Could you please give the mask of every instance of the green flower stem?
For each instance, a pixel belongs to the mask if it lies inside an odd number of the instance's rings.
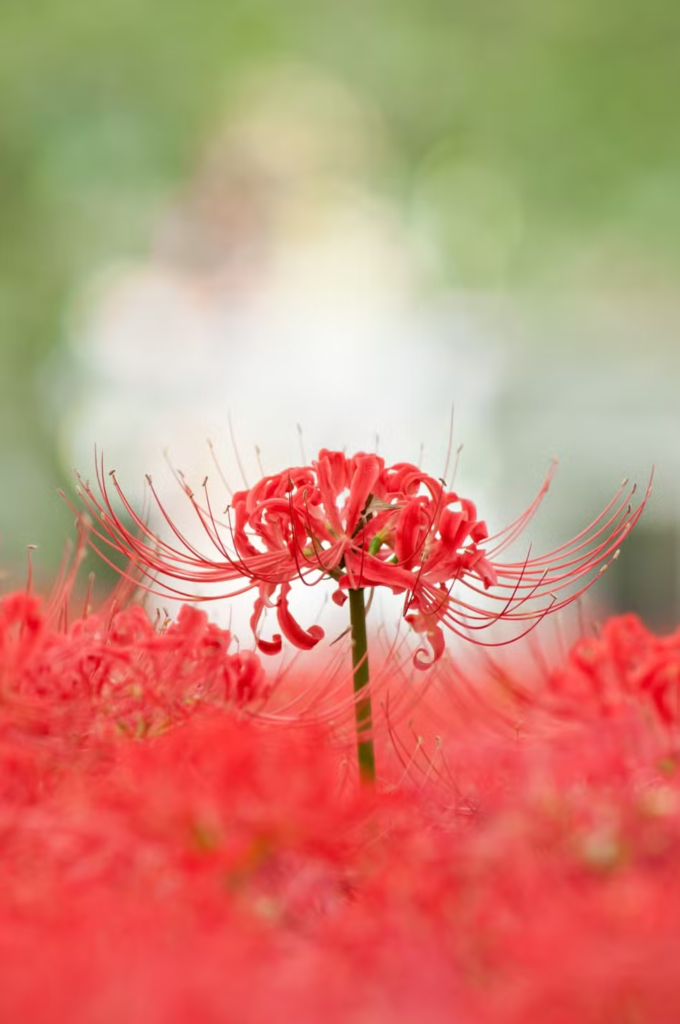
[[[349,589],[349,600],[352,646],[353,675],[355,702],[355,717],[357,737],[357,751],[359,770],[362,782],[371,784],[375,782],[375,756],[373,739],[371,734],[373,721],[370,691],[368,690],[369,672],[364,589]]]

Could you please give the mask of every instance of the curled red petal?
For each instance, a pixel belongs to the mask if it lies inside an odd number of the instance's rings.
[[[359,518],[366,505],[369,496],[380,473],[382,460],[377,456],[360,454],[355,457],[355,468],[350,485],[350,492],[345,512],[345,530],[347,534],[352,535],[358,523]]]
[[[464,509],[457,511],[445,509],[441,516],[440,529],[442,540],[447,547],[456,550],[462,546],[476,525],[475,519],[471,520]]]
[[[264,640],[259,637],[255,638],[257,649],[262,653],[268,655],[275,655],[280,653],[282,649],[282,638],[280,634],[274,634],[270,640]]]
[[[471,540],[475,543],[479,543],[489,538],[489,533],[487,525],[485,521],[480,520],[476,522],[470,531]]]
[[[325,510],[328,521],[332,530],[338,535],[342,532],[342,525],[336,502],[340,488],[335,478],[339,474],[333,472],[333,459],[337,460],[337,454],[344,458],[340,453],[333,453],[321,451],[317,465],[317,477],[321,501]]]
[[[283,584],[277,606],[277,618],[283,633],[292,644],[302,650],[308,650],[314,647],[325,635],[324,630],[315,624],[306,632],[293,617],[289,608],[287,598],[290,589],[290,584]]]
[[[400,564],[408,569],[412,567],[414,556],[419,553],[423,536],[423,504],[416,499],[412,499],[400,513],[396,528],[394,549]]]
[[[343,452],[324,449],[320,449],[318,456],[318,461],[317,466],[323,464],[327,466],[329,475],[328,477],[329,485],[336,496],[349,485],[348,470],[348,466],[350,461]]]
[[[418,612],[406,617],[406,621],[411,625],[415,632],[425,634],[432,652],[428,652],[427,648],[421,647],[416,650],[413,660],[414,666],[420,670],[425,670],[429,668],[442,657],[445,649],[445,641],[443,633],[436,616]]]
[[[269,601],[259,596],[254,603],[254,610],[250,620],[250,625],[254,635],[257,648],[262,654],[273,655],[280,653],[282,646],[282,638],[280,634],[274,634],[271,640],[262,640],[258,633],[259,624],[264,608],[268,605]]]

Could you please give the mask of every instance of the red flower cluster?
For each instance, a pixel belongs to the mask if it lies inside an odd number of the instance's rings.
[[[479,631],[498,621],[519,625],[520,633],[529,630],[548,613],[559,610],[589,587],[617,554],[619,545],[639,518],[647,497],[635,509],[629,505],[635,488],[624,494],[624,487],[590,526],[551,554],[504,562],[500,556],[525,528],[549,486],[552,468],[535,500],[508,528],[491,537],[472,503],[408,462],[387,466],[378,455],[359,453],[351,457],[323,449],[310,465],[286,469],[233,496],[224,523],[215,516],[205,481],[203,501],[180,479],[213,551],[205,555],[177,528],[149,481],[155,499],[175,538],[172,543],[157,536],[129,504],[112,472],[113,485],[133,526],[129,529],[115,509],[108,489],[102,460],[97,465],[99,495],[79,478],[79,492],[95,523],[80,518],[90,531],[91,543],[107,561],[115,550],[129,559],[129,573],[139,572],[150,590],[190,600],[200,600],[185,585],[221,585],[239,581],[240,588],[210,596],[224,596],[257,587],[258,591],[251,623],[260,651],[273,654],[281,650],[281,634],[265,639],[260,634],[263,609],[275,607],[280,633],[301,650],[314,647],[325,634],[318,625],[305,630],[292,616],[288,600],[292,581],[299,579],[308,585],[330,577],[338,584],[333,599],[342,604],[348,591],[383,586],[404,597],[403,615],[408,623],[430,643],[431,657],[416,651],[415,665],[422,669],[440,658],[444,649],[443,627],[480,644]]]
[[[570,650],[565,664],[559,666],[551,673],[550,688],[560,700],[559,706],[578,716],[587,708],[595,708],[602,715],[612,715],[622,708],[633,706],[638,710],[647,706],[651,708],[656,718],[665,726],[680,726],[680,629],[663,638],[650,633],[636,615],[608,619],[598,636],[582,638]]]
[[[504,727],[488,728],[492,689],[481,673],[475,683],[487,696],[486,711],[450,730],[434,687],[410,724],[386,730],[378,721],[380,787],[360,787],[348,781],[348,756],[331,728],[278,729],[254,715],[266,681],[256,657],[230,654],[227,635],[187,608],[172,628],[155,627],[138,608],[77,617],[70,626],[23,593],[0,602],[0,1020],[84,1024],[203,1024],[291,1019],[304,1024],[353,1024],[362,1021],[491,1024],[600,1024],[634,1020],[673,1024],[680,1018],[677,950],[680,939],[680,778],[675,760],[674,689],[661,685],[680,674],[680,640],[656,637],[630,616],[605,624],[599,639],[578,641],[532,698],[544,721],[554,712],[558,675],[574,716],[604,694],[626,693],[625,716],[608,697],[606,714],[583,714],[579,729],[555,714],[550,729]],[[638,733],[624,726],[637,713]]]
[[[265,704],[270,688],[256,654],[230,651],[231,635],[210,622],[203,611],[184,605],[176,622],[158,628],[140,606],[76,618],[70,627],[56,628],[36,597],[22,592],[10,595],[0,602],[0,685],[3,699],[0,714],[15,730],[21,720],[29,732],[60,737],[77,734],[83,737],[112,730],[138,737],[156,733],[186,719],[199,708],[228,706],[255,710]]]

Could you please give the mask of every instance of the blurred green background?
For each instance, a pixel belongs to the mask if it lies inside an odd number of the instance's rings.
[[[679,8],[672,0],[574,0],[556,5],[533,0],[467,3],[456,0],[329,0],[325,3],[295,0],[166,0],[162,3],[125,0],[36,0],[31,4],[3,0],[0,17],[0,558],[11,572],[24,563],[26,543],[39,543],[41,571],[51,573],[73,521],[54,494],[71,469],[59,440],[60,423],[89,381],[67,349],[73,305],[97,269],[149,253],[160,215],[193,177],[216,126],[226,123],[243,82],[275,65],[298,64],[350,88],[379,119],[384,143],[361,170],[374,194],[386,197],[410,231],[415,261],[423,263],[423,292],[499,293],[529,304],[543,346],[573,346],[574,339],[555,312],[565,295],[606,294],[613,306],[635,293],[641,310],[625,349],[652,361],[649,381],[664,377],[669,412],[666,435],[673,432],[677,313],[674,286],[680,261],[680,133],[677,119]],[[618,373],[616,327],[610,317],[606,331],[590,323],[580,360],[585,373],[595,344],[607,373]],[[511,400],[499,412],[499,426],[522,419]],[[529,396],[545,401],[546,389],[539,372]],[[667,562],[669,547],[663,537],[654,542]],[[607,397],[592,399],[606,420]],[[639,461],[648,467],[650,453],[643,447]]]

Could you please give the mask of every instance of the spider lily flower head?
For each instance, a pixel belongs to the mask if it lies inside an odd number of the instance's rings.
[[[424,669],[441,657],[445,644],[443,628],[478,643],[497,647],[511,640],[485,641],[479,632],[499,621],[516,625],[513,640],[529,631],[547,614],[561,609],[588,589],[618,554],[619,546],[641,514],[650,490],[636,507],[631,504],[635,489],[625,483],[591,525],[549,554],[508,562],[503,555],[531,520],[550,485],[555,466],[554,462],[533,502],[509,527],[491,536],[473,503],[408,462],[387,466],[380,456],[361,452],[351,456],[323,448],[313,462],[264,477],[255,486],[235,493],[222,518],[215,515],[205,478],[200,499],[178,473],[177,478],[193,507],[208,542],[208,554],[194,545],[172,520],[149,477],[150,491],[174,538],[164,541],[132,507],[112,470],[107,476],[101,456],[97,461],[98,493],[78,476],[78,491],[90,515],[74,510],[89,531],[91,544],[107,562],[114,551],[128,558],[126,574],[154,593],[191,601],[206,600],[205,594],[197,596],[188,585],[219,585],[211,600],[257,589],[251,624],[258,649],[271,655],[281,650],[283,636],[298,649],[311,649],[325,636],[321,626],[302,627],[289,608],[291,585],[297,580],[310,587],[324,578],[335,581],[334,601],[343,605],[349,590],[384,587],[404,597],[403,615],[408,625],[429,644],[415,651],[414,665]],[[275,609],[280,632],[267,639],[260,634],[264,609]],[[128,527],[115,509],[112,488],[133,525]]]

